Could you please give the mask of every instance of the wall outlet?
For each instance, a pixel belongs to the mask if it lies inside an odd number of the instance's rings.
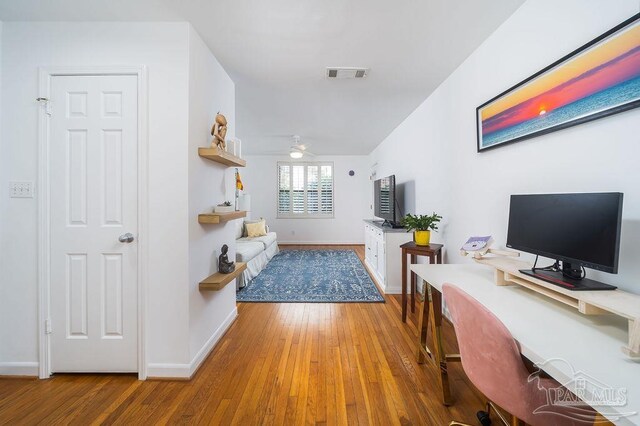
[[[10,196],[12,198],[34,198],[34,186],[33,182],[9,182]]]

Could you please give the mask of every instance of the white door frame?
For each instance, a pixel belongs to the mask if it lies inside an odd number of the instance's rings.
[[[138,127],[138,182],[137,186],[138,196],[138,237],[137,273],[138,301],[137,311],[138,319],[138,376],[140,380],[145,380],[147,376],[146,349],[145,331],[146,327],[146,301],[148,268],[147,228],[148,219],[148,117],[147,72],[145,65],[137,67],[60,67],[39,69],[39,98],[50,99],[51,78],[57,76],[109,76],[132,75],[137,77]],[[49,161],[50,139],[49,118],[46,102],[40,105],[38,146],[39,156],[38,163],[39,167],[38,184],[40,193],[38,199],[38,320],[39,354],[39,376],[42,380],[51,376],[50,310],[50,302],[50,165]]]

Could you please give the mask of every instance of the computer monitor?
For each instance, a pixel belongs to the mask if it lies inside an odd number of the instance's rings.
[[[623,197],[623,193],[576,193],[574,194],[547,194],[511,195],[507,247],[550,258],[556,260],[555,268],[540,269],[529,271],[528,275],[533,274],[537,277],[573,290],[594,290],[616,288],[584,277],[588,268],[616,274],[618,267]],[[562,268],[558,265],[562,260]]]

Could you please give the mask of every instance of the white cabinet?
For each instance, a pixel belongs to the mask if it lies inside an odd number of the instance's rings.
[[[376,240],[376,260],[378,261],[377,266],[377,271],[380,277],[385,277],[386,266],[385,253],[386,247],[384,238],[381,234]]]
[[[365,264],[376,280],[385,294],[400,294],[402,274],[401,267],[401,252],[400,245],[412,240],[412,234],[407,232],[403,229],[394,229],[383,227],[377,223],[367,220],[364,225],[365,237]]]
[[[365,261],[372,265],[373,265],[373,269],[377,269],[377,264],[375,261],[376,257],[375,254],[376,254],[375,250],[376,250],[374,242],[373,235],[371,232],[367,232],[367,228],[365,224]]]

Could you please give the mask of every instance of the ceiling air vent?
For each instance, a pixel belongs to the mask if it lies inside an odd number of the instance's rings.
[[[342,79],[363,78],[367,76],[369,69],[367,68],[345,67],[328,67],[326,70],[326,74],[327,78],[332,79]]]

